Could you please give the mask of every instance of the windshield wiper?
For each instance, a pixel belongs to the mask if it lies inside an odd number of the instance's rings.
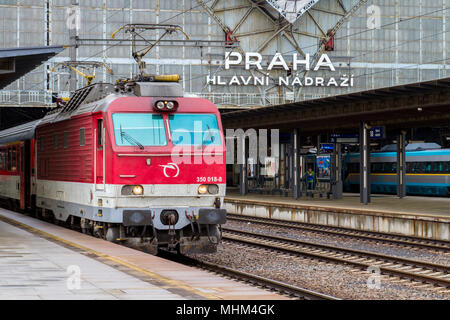
[[[142,150],[144,150],[144,146],[138,141],[122,130],[122,126],[120,124],[120,130],[121,138],[123,138],[128,141],[128,142],[136,145]]]
[[[204,144],[210,140],[212,144],[214,141],[214,137],[212,133],[212,130],[209,125],[207,125],[208,131],[208,137],[202,141],[202,144]]]

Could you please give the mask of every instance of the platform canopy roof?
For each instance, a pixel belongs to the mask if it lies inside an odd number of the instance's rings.
[[[222,113],[223,128],[229,129],[244,128],[279,128],[283,130],[289,130],[293,128],[299,128],[303,131],[322,132],[329,130],[348,129],[356,129],[363,120],[373,126],[389,126],[393,128],[405,128],[435,126],[448,126],[450,119],[450,78],[444,78],[435,80],[376,89],[340,95],[265,107]]]
[[[320,0],[266,0],[265,2],[281,14],[288,22],[293,23]]]
[[[43,63],[64,50],[63,46],[45,46],[43,47],[29,47],[7,48],[0,49],[0,89],[4,88]]]

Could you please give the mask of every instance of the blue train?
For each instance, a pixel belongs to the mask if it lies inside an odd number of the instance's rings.
[[[406,152],[406,193],[412,195],[435,196],[450,196],[450,149],[438,149],[434,150],[412,151]],[[393,194],[397,193],[396,174],[396,162],[397,156],[396,152],[376,152],[371,154],[371,192]],[[360,155],[351,153],[345,156],[344,167],[344,191],[349,192],[359,192],[359,187],[360,179],[359,175],[360,169],[359,161]]]

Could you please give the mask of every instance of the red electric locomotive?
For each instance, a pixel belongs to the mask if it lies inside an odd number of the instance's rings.
[[[226,187],[226,150],[220,115],[216,106],[208,100],[184,96],[181,86],[174,82],[141,82],[129,81],[118,85],[99,83],[77,90],[66,105],[47,114],[43,119],[0,132],[0,196],[14,206],[35,210],[37,214],[81,228],[83,232],[98,236],[110,241],[125,241],[132,245],[143,247],[155,253],[159,247],[184,253],[193,252],[215,252],[221,239],[220,225],[226,223],[226,211],[221,209]]]

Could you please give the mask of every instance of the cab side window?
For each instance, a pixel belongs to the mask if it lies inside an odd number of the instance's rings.
[[[85,128],[80,128],[80,146],[85,146]]]

